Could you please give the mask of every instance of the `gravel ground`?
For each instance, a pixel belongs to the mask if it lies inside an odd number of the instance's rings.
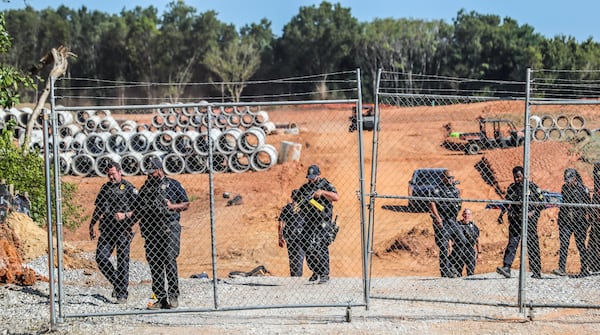
[[[381,278],[372,281],[369,308],[362,307],[362,280],[353,278],[333,278],[325,285],[308,285],[306,278],[246,277],[220,279],[218,284],[219,310],[214,311],[214,289],[212,280],[181,278],[180,309],[157,312],[146,311],[145,306],[150,300],[149,274],[145,264],[132,262],[130,296],[126,305],[116,305],[110,295],[110,287],[98,273],[80,270],[68,270],[64,272],[64,303],[60,309],[66,317],[50,330],[49,283],[39,282],[30,288],[11,285],[0,286],[0,334],[120,334],[125,333],[148,334],[214,334],[233,333],[256,334],[462,334],[466,333],[489,334],[526,334],[535,333],[554,334],[595,333],[600,319],[600,309],[558,308],[546,307],[520,313],[514,304],[518,282],[516,278],[504,279],[494,273],[477,275],[468,279],[450,279],[413,277]],[[600,296],[600,275],[584,278],[559,278],[546,274],[545,279],[535,281],[528,286],[527,297],[538,303],[597,304]],[[43,274],[48,272],[45,257],[29,263],[30,267]],[[443,297],[446,302],[413,301],[425,298],[431,299]],[[280,308],[288,305],[309,305],[309,308]],[[456,300],[470,302],[458,304],[450,302]],[[253,309],[260,305],[269,307],[264,309]]]

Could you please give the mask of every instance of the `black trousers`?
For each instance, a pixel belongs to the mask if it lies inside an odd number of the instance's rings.
[[[305,248],[307,265],[313,272],[321,277],[330,275],[330,264],[329,245],[325,236],[325,230],[321,227],[318,226],[313,229],[308,231],[306,237]]]
[[[304,240],[301,238],[290,238],[286,240],[288,256],[289,260],[290,276],[295,277],[301,277],[303,273],[303,267],[305,256],[305,251]]]
[[[152,279],[152,290],[159,301],[174,298],[178,298],[180,294],[178,272],[177,258],[180,252],[180,245],[181,227],[178,222],[172,222],[167,225],[164,232],[158,231],[154,233],[145,234],[145,245],[146,259],[149,265]]]
[[[588,225],[587,221],[574,219],[575,220],[559,220],[559,239],[560,243],[559,252],[559,261],[558,265],[561,270],[566,270],[566,265],[571,235],[574,235],[575,242],[580,256],[580,266],[581,272],[588,272],[588,260],[587,249],[585,243],[587,237]]]
[[[130,246],[133,234],[130,230],[120,229],[110,230],[112,229],[103,229],[98,240],[95,259],[101,272],[105,277],[113,286],[118,298],[128,298],[128,293],[130,255]],[[110,260],[110,256],[116,248],[116,267]]]
[[[457,275],[456,266],[458,262],[457,258],[459,254],[458,252],[454,253],[450,253],[449,247],[449,243],[452,239],[453,245],[453,249],[456,248],[458,250],[462,249],[467,242],[463,232],[459,225],[455,220],[447,219],[443,219],[443,224],[440,228],[435,222],[433,225],[435,242],[439,250],[439,262],[440,272],[442,277],[453,277]]]
[[[527,251],[530,270],[535,274],[541,274],[541,263],[539,241],[537,226],[538,217],[536,216],[528,220],[527,241]],[[508,242],[504,254],[503,263],[505,267],[511,267],[515,257],[517,249],[521,240],[521,233],[522,227],[520,218],[511,218],[509,215],[509,227]]]

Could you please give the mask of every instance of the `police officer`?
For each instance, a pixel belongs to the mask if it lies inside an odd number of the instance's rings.
[[[135,218],[140,220],[140,227],[142,235],[145,240],[145,249],[146,259],[149,265],[152,279],[152,291],[156,295],[157,301],[149,305],[147,309],[166,309],[178,307],[178,298],[180,294],[177,261],[180,251],[180,239],[181,235],[180,212],[187,210],[189,206],[189,201],[185,190],[179,182],[171,178],[166,177],[163,170],[162,161],[157,157],[150,160],[146,169],[148,177],[141,189],[135,207]]]
[[[580,257],[580,274],[584,276],[589,274],[589,262],[585,243],[590,220],[589,217],[588,208],[584,207],[561,206],[559,212],[558,218],[559,238],[560,243],[558,268],[553,271],[554,274],[561,276],[566,276],[566,265],[571,235],[574,235],[575,241]],[[590,194],[589,190],[585,185],[578,171],[572,168],[567,168],[564,172],[564,183],[561,190],[562,198],[562,202],[568,204],[590,204]]]
[[[105,171],[109,181],[102,185],[95,201],[95,207],[89,227],[90,240],[94,240],[96,236],[94,227],[96,223],[100,222],[99,226],[100,236],[98,240],[96,252],[96,261],[101,272],[113,286],[112,298],[116,298],[116,303],[125,303],[128,297],[129,268],[130,254],[130,244],[133,237],[132,227],[134,223],[132,219],[133,205],[137,195],[137,189],[129,182],[123,179],[119,163],[112,162],[106,165]],[[117,263],[115,267],[108,258],[116,248]]]
[[[480,231],[478,227],[473,220],[471,208],[464,208],[462,215],[462,219],[459,221],[461,229],[465,237],[467,243],[465,244],[463,249],[453,248],[452,253],[458,253],[452,258],[457,260],[458,262],[456,267],[459,275],[462,274],[463,268],[466,268],[467,277],[474,275],[477,259],[480,257],[481,249],[479,241]]]
[[[300,207],[302,215],[306,221],[305,227],[306,255],[307,265],[314,272],[308,280],[312,282],[317,281],[320,285],[329,281],[330,268],[329,243],[327,236],[327,230],[332,220],[333,208],[333,202],[338,201],[339,197],[335,187],[326,179],[320,176],[321,172],[319,166],[315,165],[310,165],[307,171],[307,182],[300,187],[299,191],[303,199]]]
[[[507,206],[503,207],[498,218],[498,223],[502,225],[504,213],[508,211],[509,230],[508,237],[508,242],[504,253],[503,266],[496,269],[497,272],[507,278],[511,276],[510,269],[515,257],[517,248],[521,239],[522,223],[522,204],[510,204]],[[529,261],[529,266],[532,273],[532,278],[537,279],[541,279],[541,265],[539,239],[537,229],[537,224],[541,211],[543,207],[539,205],[529,204],[527,210],[527,250]],[[506,201],[522,202],[524,198],[523,195],[524,171],[522,166],[517,166],[512,169],[514,181],[507,189],[506,194]],[[543,200],[540,188],[534,182],[529,182],[529,188],[526,192],[528,195],[528,202],[539,202]]]
[[[434,234],[435,242],[439,249],[439,260],[440,272],[442,277],[454,278],[460,276],[456,269],[458,253],[454,253],[451,258],[449,253],[450,241],[453,241],[453,248],[459,250],[463,249],[466,242],[464,235],[456,220],[462,205],[461,201],[451,199],[460,199],[460,194],[450,170],[445,170],[442,176],[442,183],[435,187],[431,190],[429,196],[434,198],[429,204],[430,213],[433,221]]]
[[[301,277],[303,273],[303,266],[305,255],[305,249],[303,236],[304,224],[304,219],[300,212],[299,205],[302,199],[299,189],[294,189],[291,194],[291,202],[287,204],[283,207],[279,216],[278,233],[278,243],[279,247],[287,247],[288,256],[289,260],[290,276],[295,277]]]

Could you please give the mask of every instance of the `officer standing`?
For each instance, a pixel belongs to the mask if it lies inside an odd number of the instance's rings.
[[[580,275],[585,276],[589,274],[589,264],[586,246],[585,242],[587,237],[588,228],[590,224],[588,208],[584,207],[568,206],[561,206],[559,212],[558,218],[559,238],[560,245],[559,250],[559,259],[558,268],[553,271],[554,274],[561,276],[566,276],[566,265],[571,235],[574,235],[575,242],[580,256]],[[567,168],[564,172],[564,183],[561,189],[562,198],[562,202],[568,204],[590,204],[590,194],[589,190],[585,185],[578,171],[572,168]]]
[[[303,273],[303,266],[305,255],[305,249],[303,235],[304,223],[304,219],[300,212],[299,205],[302,199],[299,189],[294,189],[291,194],[291,202],[284,206],[279,216],[278,233],[278,243],[279,247],[287,247],[288,256],[289,260],[290,276],[295,277],[301,277]]]
[[[301,215],[305,218],[306,222],[304,232],[306,243],[306,258],[308,266],[313,272],[308,281],[314,282],[318,280],[319,285],[329,281],[330,268],[329,243],[327,236],[327,230],[332,221],[333,207],[333,202],[338,201],[339,197],[335,187],[326,179],[321,177],[320,168],[316,165],[311,165],[307,171],[307,182],[300,187],[299,191],[303,198],[301,206]]]
[[[439,263],[441,276],[451,278],[459,277],[460,275],[456,270],[456,265],[459,261],[455,258],[460,256],[458,252],[454,253],[450,258],[449,249],[451,240],[454,248],[461,251],[466,243],[464,235],[456,220],[462,205],[461,201],[452,199],[460,199],[460,193],[455,184],[454,177],[449,170],[445,170],[442,176],[442,183],[430,191],[430,197],[435,198],[429,203],[430,213],[433,223],[435,242],[439,249]]]
[[[481,247],[479,242],[480,230],[473,220],[471,209],[465,208],[462,214],[462,218],[459,223],[466,240],[463,250],[454,247],[452,253],[458,253],[452,258],[458,261],[456,268],[460,276],[464,268],[466,268],[467,277],[474,275],[476,264],[481,252]]]
[[[510,204],[507,206],[503,207],[498,218],[498,223],[502,225],[504,212],[508,211],[509,230],[508,237],[508,242],[504,253],[503,266],[496,269],[496,272],[507,278],[511,277],[510,269],[514,260],[517,248],[521,239],[522,223],[522,212],[523,208],[522,204]],[[539,241],[537,226],[542,207],[539,205],[529,204],[527,210],[527,250],[529,261],[529,266],[532,273],[532,278],[537,279],[541,279],[541,265]],[[514,181],[508,188],[506,192],[506,201],[523,202],[523,197],[524,170],[522,166],[517,166],[512,169]],[[534,182],[529,182],[528,197],[528,201],[533,202],[539,202],[543,200],[540,188]]]
[[[105,171],[109,181],[103,184],[95,200],[95,207],[89,227],[90,240],[94,240],[96,236],[94,225],[100,221],[99,228],[100,234],[97,245],[96,254],[96,261],[101,272],[113,286],[112,298],[116,298],[116,303],[125,303],[128,297],[130,246],[133,235],[132,227],[134,223],[132,219],[133,205],[138,193],[136,188],[129,182],[123,179],[119,163],[112,162],[106,165]],[[109,259],[114,249],[116,249],[117,263],[115,267]]]
[[[147,261],[149,265],[152,279],[152,291],[156,295],[157,301],[149,305],[147,309],[166,309],[178,307],[178,298],[180,294],[177,261],[180,251],[180,239],[181,235],[180,212],[187,210],[189,206],[189,201],[185,190],[179,182],[171,178],[166,177],[163,170],[162,161],[156,157],[149,161],[147,168],[148,177],[141,189],[135,208],[135,218],[140,220],[140,229],[145,242],[144,246]]]

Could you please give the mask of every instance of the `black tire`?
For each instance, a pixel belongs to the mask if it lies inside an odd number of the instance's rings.
[[[471,155],[475,155],[480,153],[481,149],[479,145],[475,143],[469,143],[466,148],[465,153]]]

